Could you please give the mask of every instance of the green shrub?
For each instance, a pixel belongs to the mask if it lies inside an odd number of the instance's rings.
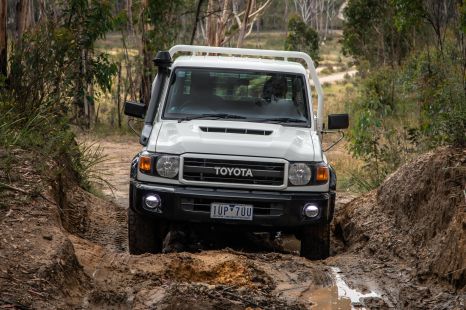
[[[317,32],[305,23],[300,17],[295,15],[290,18],[288,24],[288,35],[285,42],[285,50],[289,50],[300,51],[304,52],[311,56],[311,57],[317,65],[319,58],[319,38]]]
[[[89,160],[94,161],[93,157],[81,150],[70,127],[71,123],[81,123],[76,118],[80,117],[78,110],[83,107],[83,95],[87,89],[87,85],[94,85],[104,91],[109,91],[112,76],[115,72],[115,65],[110,63],[106,54],[95,52],[92,44],[111,27],[108,3],[104,2],[88,5],[88,1],[75,0],[64,3],[58,15],[42,21],[13,43],[9,57],[9,72],[7,80],[0,78],[0,151],[7,155],[1,157],[0,166],[7,174],[12,170],[13,151],[20,150],[34,153],[37,158],[35,167],[42,170],[46,176],[53,178],[67,169],[82,186],[89,185],[90,168]],[[86,63],[86,71],[81,67]]]
[[[430,149],[439,145],[450,144],[460,146],[466,146],[466,95],[464,69],[458,50],[451,45],[447,45],[442,52],[435,49],[423,51],[415,55],[407,62],[403,72],[403,93],[418,104],[420,123],[418,129],[418,142]]]
[[[448,48],[441,52],[435,49],[422,51],[412,55],[405,64],[399,67],[383,67],[370,72],[360,83],[358,95],[348,103],[352,121],[349,134],[350,150],[354,156],[364,160],[366,166],[359,171],[354,172],[352,179],[357,187],[367,190],[378,186],[386,176],[414,155],[441,145],[466,146],[466,94],[461,59],[454,48]]]

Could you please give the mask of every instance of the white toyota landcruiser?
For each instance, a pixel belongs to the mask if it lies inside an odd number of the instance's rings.
[[[140,139],[143,149],[133,160],[131,169],[130,202],[128,213],[129,249],[132,254],[161,252],[164,238],[172,224],[200,225],[212,229],[244,229],[256,232],[276,232],[293,233],[301,242],[301,255],[313,259],[320,259],[329,256],[329,226],[332,219],[335,202],[336,177],[323,152],[321,142],[323,131],[323,92],[312,60],[306,53],[278,51],[177,45],[166,52],[159,52],[154,61],[159,70],[152,86],[151,100],[148,104],[125,102],[125,114],[145,119]],[[348,114],[335,114],[328,117],[327,130],[348,128]],[[317,107],[314,115],[312,91],[317,94]],[[174,59],[175,54],[185,54]]]

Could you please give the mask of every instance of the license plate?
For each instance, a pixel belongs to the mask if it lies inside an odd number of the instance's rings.
[[[253,216],[253,205],[238,204],[218,203],[212,203],[211,208],[210,217],[213,218],[224,219],[247,220],[252,220]]]

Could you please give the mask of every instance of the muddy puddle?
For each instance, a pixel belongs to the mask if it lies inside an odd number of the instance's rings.
[[[334,278],[334,283],[330,286],[320,288],[308,293],[308,297],[313,304],[312,309],[318,310],[339,309],[345,310],[348,309],[367,309],[363,306],[364,300],[369,299],[375,300],[382,299],[380,295],[373,291],[362,293],[357,290],[350,287],[344,279],[344,276],[338,267],[331,267],[331,271]]]
[[[330,281],[323,286],[316,285],[310,281],[302,286],[297,286],[290,283],[283,283],[277,287],[277,291],[281,292],[285,298],[292,300],[298,300],[306,305],[309,309],[320,310],[325,310],[338,309],[342,310],[361,309],[370,309],[364,306],[368,301],[372,304],[376,303],[382,305],[388,304],[380,295],[374,291],[367,291],[363,293],[356,289],[350,287],[346,281],[345,276],[338,267],[331,267],[326,271]]]

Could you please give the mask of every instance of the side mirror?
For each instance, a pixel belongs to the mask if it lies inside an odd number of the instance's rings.
[[[328,115],[328,130],[330,130],[345,129],[349,127],[349,118],[348,114],[330,114],[332,115]]]
[[[144,103],[141,103],[133,101],[126,101],[124,107],[124,113],[125,115],[134,117],[139,118],[144,118],[146,111],[146,107]]]

